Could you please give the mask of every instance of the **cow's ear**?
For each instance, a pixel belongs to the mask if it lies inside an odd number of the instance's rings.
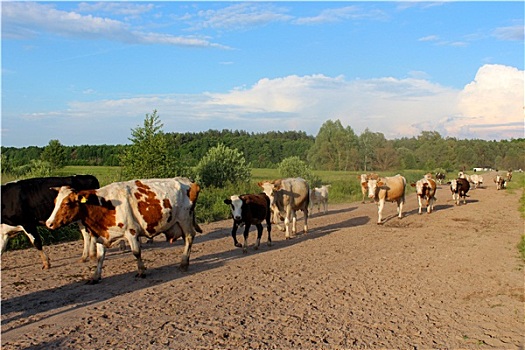
[[[410,187],[414,187],[417,185],[414,183],[409,184],[412,186]]]
[[[88,196],[86,195],[79,195],[78,197],[78,201],[79,203],[83,203],[83,204],[88,202]]]
[[[378,187],[384,186],[384,182],[382,181],[378,181],[377,184]]]
[[[232,203],[231,199],[225,199],[224,202],[225,204],[229,205],[233,204]]]

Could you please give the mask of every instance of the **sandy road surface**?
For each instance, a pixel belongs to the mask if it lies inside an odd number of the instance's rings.
[[[149,275],[144,279],[135,279],[136,263],[131,253],[113,250],[107,256],[101,284],[93,286],[83,284],[94,269],[94,263],[77,263],[81,253],[81,241],[46,247],[54,267],[42,272],[36,250],[8,252],[2,259],[1,297],[2,349],[250,349],[293,349],[414,348],[524,349],[524,270],[516,246],[524,230],[524,221],[517,210],[520,193],[496,190],[493,185],[471,191],[467,205],[454,206],[446,186],[438,187],[436,211],[432,214],[417,215],[417,201],[414,195],[407,196],[406,215],[402,220],[395,219],[395,204],[385,205],[386,223],[382,226],[376,226],[376,205],[356,203],[330,206],[328,215],[313,214],[310,221],[310,232],[286,241],[282,232],[274,228],[273,247],[266,246],[266,233],[259,251],[250,248],[246,255],[232,245],[229,220],[202,226],[205,232],[196,238],[188,273],[178,271],[182,247],[181,240],[170,246],[159,237],[142,251]]]

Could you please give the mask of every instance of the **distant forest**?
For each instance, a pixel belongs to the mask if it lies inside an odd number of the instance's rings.
[[[473,140],[461,140],[449,137],[443,138],[438,132],[426,131],[415,137],[387,140],[382,133],[376,133],[366,130],[357,136],[350,127],[343,127],[339,121],[327,121],[321,128],[317,136],[309,136],[304,132],[288,131],[284,132],[250,133],[245,131],[213,130],[196,133],[167,133],[172,139],[175,146],[176,157],[187,166],[195,166],[208,150],[220,143],[243,152],[246,160],[253,168],[276,168],[283,159],[295,156],[305,161],[313,170],[373,171],[404,169],[421,169],[432,171],[439,169],[446,171],[469,170],[475,167],[484,167],[496,169],[525,169],[525,139],[517,139],[497,141]],[[80,146],[65,146],[67,157],[65,165],[119,166],[121,156],[128,145],[82,145]],[[7,162],[12,166],[21,166],[40,159],[45,148],[34,146],[19,148],[1,146],[2,160]]]

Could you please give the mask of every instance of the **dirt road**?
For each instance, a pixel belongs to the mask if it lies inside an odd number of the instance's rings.
[[[366,348],[426,349],[431,348],[524,349],[524,263],[520,260],[516,246],[524,232],[524,221],[517,210],[520,193],[497,190],[491,184],[472,191],[466,205],[454,206],[446,185],[438,188],[435,213],[418,215],[416,196],[408,195],[404,219],[395,218],[395,203],[384,206],[387,222],[382,226],[376,225],[377,207],[373,204],[354,203],[329,206],[329,213],[311,215],[310,232],[286,241],[282,232],[273,229],[273,247],[266,246],[266,232],[258,252],[250,248],[246,255],[232,244],[229,220],[203,226],[204,234],[198,235],[191,255],[189,272],[178,271],[182,247],[181,240],[171,245],[159,237],[142,251],[148,275],[145,279],[135,279],[136,263],[131,253],[111,250],[106,260],[102,282],[94,286],[84,284],[94,268],[94,263],[79,263],[82,241],[47,247],[53,268],[42,272],[36,250],[8,252],[2,259],[1,296],[2,349],[247,349],[343,349]]]

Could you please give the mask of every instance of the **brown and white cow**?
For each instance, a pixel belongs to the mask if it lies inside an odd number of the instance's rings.
[[[438,183],[439,184],[441,185],[443,181],[444,179],[445,181],[446,176],[447,175],[441,172],[437,172],[435,175],[436,178]]]
[[[437,186],[435,181],[431,178],[427,178],[426,175],[424,179],[419,180],[415,183],[412,183],[411,186],[416,188],[416,192],[418,199],[419,209],[418,213],[421,214],[422,212],[423,201],[426,201],[427,213],[429,214],[433,211],[434,207],[434,201],[436,200],[435,195]]]
[[[243,253],[247,253],[247,244],[250,226],[255,225],[257,229],[257,240],[254,249],[258,249],[262,235],[263,229],[262,222],[266,220],[266,224],[268,235],[268,246],[271,246],[271,218],[270,199],[266,194],[262,193],[263,194],[254,194],[234,195],[229,198],[224,200],[225,204],[230,205],[233,221],[232,236],[235,247],[243,247]],[[236,234],[238,227],[244,225],[245,227],[243,236],[244,238],[243,246],[237,241]]]
[[[311,211],[316,204],[318,209],[318,214],[320,211],[320,206],[323,205],[324,214],[328,213],[327,212],[328,203],[329,189],[332,185],[324,185],[320,187],[310,190],[310,209]]]
[[[301,209],[304,213],[304,233],[307,233],[308,229],[309,185],[303,178],[286,178],[270,181],[263,181],[258,183],[265,193],[270,199],[272,214],[272,222],[277,225],[281,231],[286,231],[285,235],[286,239],[290,239],[290,230],[294,235],[297,233],[296,226],[297,216],[296,212]],[[284,219],[285,228],[283,229],[278,223]],[[292,228],[290,229],[290,220],[292,224]]]
[[[403,206],[405,199],[406,179],[402,176],[398,174],[398,175],[391,177],[381,177],[377,179],[370,178],[368,181],[368,190],[369,198],[372,198],[378,205],[378,217],[377,224],[382,224],[382,212],[386,201],[397,203],[397,208],[398,216],[401,220]]]
[[[163,232],[168,236],[185,236],[185,245],[180,266],[182,270],[187,270],[189,263],[189,258],[194,237],[196,233],[194,218],[194,208],[200,189],[194,182],[189,185],[178,179],[167,179],[135,180],[113,183],[96,190],[86,190],[78,191],[67,186],[56,188],[58,192],[54,209],[46,224],[48,228],[55,229],[75,221],[81,221],[91,234],[97,238],[97,268],[90,282],[97,283],[101,278],[101,273],[107,247],[119,240],[125,238],[128,242],[137,260],[138,276],[143,277],[146,269],[141,258],[140,237],[145,236],[151,238]]]
[[[496,189],[499,190],[506,188],[506,181],[503,177],[503,176],[498,175],[494,178],[494,182],[496,183]]]
[[[362,203],[365,203],[365,199],[368,195],[368,180],[371,179],[378,179],[378,174],[372,173],[368,173],[370,174],[365,174],[357,175],[357,177],[360,181],[362,193]]]
[[[467,192],[469,191],[470,187],[470,182],[463,178],[459,178],[457,179],[453,179],[449,182],[453,200],[454,201],[456,205],[460,205],[460,201],[462,197],[463,200],[463,204],[466,204],[466,197],[468,197]]]
[[[512,169],[509,169],[506,174],[506,182],[510,182],[512,179],[512,174],[513,176]]]

